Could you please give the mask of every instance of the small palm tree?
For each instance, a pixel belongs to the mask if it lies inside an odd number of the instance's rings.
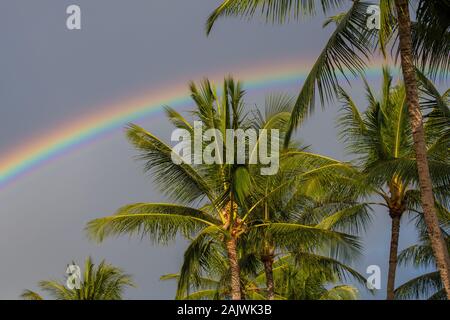
[[[392,221],[387,292],[387,299],[394,299],[395,280],[397,264],[397,257],[401,218],[405,213],[422,214],[422,209],[418,187],[419,179],[416,171],[413,143],[411,136],[411,127],[407,116],[406,91],[403,85],[392,86],[392,77],[388,69],[384,67],[383,72],[382,94],[378,101],[366,83],[368,106],[365,112],[361,113],[350,96],[341,88],[341,99],[344,105],[344,114],[339,120],[343,139],[351,153],[356,156],[363,173],[362,180],[372,193],[379,196],[383,202],[377,204],[387,208]],[[429,163],[437,206],[441,205],[440,201],[448,201],[450,194],[448,190],[450,179],[450,164],[448,156],[448,143],[445,143],[445,135],[442,131],[442,123],[449,123],[441,111],[448,108],[444,102],[444,98],[438,94],[431,82],[424,82],[423,90],[435,96],[435,100],[429,100],[428,107],[433,107],[425,126],[427,141]],[[438,105],[435,101],[440,101],[442,105]]]
[[[292,19],[298,19],[304,15],[316,15],[318,6],[326,16],[330,11],[343,7],[348,9],[328,19],[325,26],[334,21],[337,26],[312,68],[302,87],[293,111],[289,130],[284,143],[288,144],[293,131],[314,108],[317,86],[322,103],[331,100],[339,94],[338,74],[345,75],[349,73],[356,75],[363,71],[374,50],[378,48],[385,57],[388,45],[392,46],[392,52],[397,52],[400,58],[405,86],[407,107],[410,121],[419,180],[419,185],[423,209],[431,242],[441,276],[450,300],[450,259],[447,247],[441,233],[435,208],[428,162],[426,141],[419,101],[419,92],[414,63],[434,76],[439,73],[447,75],[450,68],[450,21],[448,13],[450,9],[450,0],[380,0],[379,4],[381,11],[381,30],[370,30],[366,27],[368,18],[367,11],[370,3],[358,0],[225,0],[210,16],[206,24],[208,34],[217,20],[225,16],[241,16],[250,17],[260,13],[270,22],[284,23]],[[417,20],[413,24],[410,15],[410,2],[413,6]]]
[[[277,192],[272,192],[254,203],[250,201],[252,187],[257,184],[261,165],[251,164],[249,160],[259,147],[260,138],[242,164],[237,164],[236,158],[209,164],[182,161],[176,162],[172,161],[173,150],[164,142],[138,126],[132,125],[127,130],[127,135],[132,144],[141,152],[140,159],[145,160],[145,170],[150,171],[163,192],[178,204],[139,203],[122,207],[116,214],[89,222],[87,230],[92,238],[101,241],[108,236],[123,234],[138,234],[145,236],[158,243],[166,243],[180,233],[191,241],[185,253],[178,291],[183,291],[189,284],[192,274],[197,274],[203,268],[207,268],[208,255],[215,251],[225,250],[229,269],[229,279],[232,299],[241,299],[242,291],[240,280],[239,247],[248,232],[262,226],[250,223],[264,201],[274,197]],[[283,132],[290,114],[289,105],[284,98],[279,98],[263,122],[255,122],[244,113],[243,91],[240,83],[236,83],[233,79],[226,79],[223,86],[222,98],[218,96],[215,87],[206,79],[199,88],[194,84],[190,84],[191,96],[197,106],[192,115],[203,123],[203,130],[216,129],[226,138],[226,129],[265,129],[269,130],[278,129]],[[326,239],[333,246],[354,247],[356,242],[354,237],[315,226],[291,225],[274,226],[273,236],[298,243],[307,239],[311,242]],[[337,164],[330,165],[328,159],[315,164],[314,168],[299,168],[280,186],[279,190],[331,171]],[[174,127],[194,133],[194,125],[174,110],[167,107],[167,114]],[[296,231],[296,237],[286,236],[287,229]],[[225,156],[232,150],[225,150]]]
[[[128,287],[135,287],[130,275],[125,274],[122,270],[103,261],[96,267],[89,256],[85,262],[84,270],[80,284],[80,288],[70,289],[66,287],[65,281],[61,282],[52,280],[47,280],[39,282],[39,286],[41,290],[47,293],[53,298],[59,300],[121,300],[123,296],[124,290]],[[30,290],[25,290],[21,296],[25,300],[44,300],[40,294]]]

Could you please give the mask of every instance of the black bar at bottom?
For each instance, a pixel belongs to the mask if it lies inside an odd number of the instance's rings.
[[[5,315],[12,314],[15,318],[19,315],[31,315],[35,318],[40,315],[44,317],[53,316],[59,319],[71,318],[86,319],[92,319],[94,314],[98,313],[103,320],[108,316],[120,317],[125,320],[144,319],[246,319],[308,319],[312,317],[322,318],[328,316],[335,318],[360,319],[377,317],[381,320],[387,320],[397,313],[403,319],[420,314],[429,314],[431,318],[439,314],[448,319],[450,303],[446,301],[242,301],[238,302],[228,301],[132,301],[0,301],[1,312]]]

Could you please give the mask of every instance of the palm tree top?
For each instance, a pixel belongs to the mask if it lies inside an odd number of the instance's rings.
[[[107,263],[103,260],[96,266],[93,262],[92,258],[88,257],[85,261],[84,267],[80,284],[80,288],[69,289],[66,285],[66,281],[46,280],[40,281],[38,285],[40,289],[46,293],[52,298],[58,300],[121,300],[125,290],[129,287],[136,287],[130,275],[126,274],[119,268]],[[21,296],[25,300],[43,300],[44,298],[40,294],[30,290],[25,290]]]

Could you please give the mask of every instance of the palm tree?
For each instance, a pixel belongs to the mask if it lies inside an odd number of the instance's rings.
[[[350,179],[356,174],[356,170],[349,164],[327,157],[312,153],[306,148],[284,150],[281,156],[281,168],[277,174],[272,176],[259,176],[248,198],[248,206],[255,210],[248,221],[248,231],[245,236],[245,252],[252,252],[258,256],[264,267],[268,300],[274,299],[276,290],[273,272],[273,265],[277,256],[283,252],[287,252],[294,255],[305,252],[316,252],[329,256],[332,244],[324,242],[323,243],[311,242],[315,237],[310,239],[302,237],[298,233],[308,227],[316,227],[336,231],[353,231],[365,226],[369,220],[368,205],[356,203],[357,195],[345,186],[346,179]],[[349,259],[353,258],[349,252],[340,252],[350,255],[333,258]],[[291,180],[292,175],[303,179]]]
[[[336,22],[337,26],[315,63],[300,92],[292,114],[290,129],[286,137],[286,145],[293,131],[314,107],[317,86],[322,103],[326,100],[331,100],[339,92],[339,82],[337,76],[340,72],[345,78],[346,71],[355,75],[362,72],[373,50],[378,47],[385,56],[389,42],[398,42],[398,47],[406,92],[406,99],[410,121],[419,180],[421,199],[433,250],[446,292],[450,299],[450,260],[446,244],[440,231],[434,204],[434,200],[426,150],[426,143],[422,115],[420,111],[418,88],[416,80],[414,62],[432,75],[436,75],[440,69],[442,74],[447,74],[450,67],[450,59],[448,54],[450,47],[450,0],[416,0],[417,8],[416,12],[417,20],[412,27],[408,0],[380,0],[381,18],[381,28],[377,35],[375,30],[368,30],[366,22],[368,18],[366,13],[370,3],[357,0],[328,0],[322,1],[304,0],[226,0],[210,15],[207,24],[207,33],[209,33],[217,19],[224,16],[252,16],[259,12],[270,22],[283,23],[293,18],[297,19],[304,15],[315,15],[317,2],[319,3],[323,13],[327,14],[332,10],[350,4],[350,9],[329,19],[325,25],[332,21]]]
[[[174,239],[179,232],[191,241],[185,252],[178,288],[179,293],[188,287],[193,274],[198,274],[200,270],[208,268],[208,255],[215,251],[225,250],[229,270],[228,279],[230,283],[232,299],[242,299],[242,289],[240,281],[239,249],[240,243],[249,230],[263,226],[249,224],[263,200],[256,202],[250,207],[247,199],[250,195],[250,191],[261,172],[253,168],[262,166],[250,164],[249,160],[253,155],[261,140],[259,138],[243,164],[235,165],[236,161],[220,161],[210,164],[172,160],[173,150],[164,142],[138,126],[130,125],[127,131],[127,135],[132,144],[140,151],[139,159],[145,160],[145,171],[151,172],[162,192],[177,203],[138,203],[123,207],[114,215],[94,220],[88,223],[87,230],[91,238],[101,241],[108,236],[123,234],[138,234],[149,237],[153,242],[164,243]],[[244,114],[243,90],[241,84],[231,79],[225,79],[223,87],[222,98],[218,96],[215,87],[206,79],[199,89],[194,83],[190,84],[191,96],[197,106],[192,115],[201,121],[204,131],[217,128],[223,137],[227,137],[226,130],[247,129],[283,129],[289,116],[285,99],[280,98],[263,123],[257,123],[249,119],[248,114]],[[355,247],[357,243],[354,237],[315,226],[307,226],[295,225],[296,236],[289,239],[291,242],[305,240],[313,241],[326,240],[334,246]],[[328,160],[316,164],[313,169],[299,169],[279,189],[331,171],[337,164],[330,165]],[[174,127],[194,133],[194,125],[173,109],[167,107],[167,114]],[[286,238],[286,225],[272,226],[274,236]],[[276,192],[263,198],[270,199]],[[228,155],[229,149],[222,153]],[[226,150],[226,140],[223,145]]]
[[[104,260],[96,267],[91,258],[89,256],[85,262],[83,277],[80,284],[80,288],[70,289],[66,287],[65,281],[61,282],[52,280],[47,280],[39,282],[39,286],[42,291],[46,292],[53,298],[59,300],[121,300],[123,295],[124,290],[128,287],[135,287],[130,275],[126,274],[120,269],[111,265],[106,263]],[[24,300],[43,300],[42,295],[30,290],[25,290],[21,296]]]
[[[325,257],[308,252],[304,252],[300,255],[279,255],[273,262],[273,274],[276,290],[271,297],[266,287],[266,275],[265,268],[259,260],[253,255],[243,256],[240,262],[243,272],[241,272],[241,282],[243,290],[243,296],[248,300],[323,300],[357,300],[358,290],[352,286],[337,284],[349,278],[353,278],[361,283],[365,283],[365,278],[350,267],[331,258]],[[183,292],[177,293],[177,299],[185,300],[202,299],[227,299],[230,292],[229,283],[223,280],[227,270],[226,266],[219,264],[197,280],[197,285]],[[180,280],[180,274],[170,274],[161,276],[161,280]]]
[[[258,296],[270,300],[279,298],[274,269],[277,259],[284,256],[295,257],[300,268],[316,263],[318,268],[331,268],[340,275],[339,280],[343,280],[342,273],[348,272],[361,283],[365,283],[365,279],[339,261],[351,261],[358,252],[359,246],[353,237],[336,232],[340,229],[358,229],[365,226],[369,217],[367,205],[356,203],[343,184],[330,184],[329,180],[340,180],[339,173],[344,174],[343,178],[349,178],[348,173],[351,169],[348,165],[326,157],[310,153],[302,149],[298,151],[291,150],[282,156],[284,164],[277,175],[269,177],[258,177],[253,185],[256,186],[249,195],[247,205],[249,209],[243,219],[246,223],[247,231],[241,235],[238,248],[240,261],[242,295],[246,298]],[[201,250],[201,254],[193,259],[185,255],[185,260],[179,277],[177,298],[188,297],[198,297],[202,294],[210,296],[213,292],[221,294],[215,298],[226,297],[229,292],[229,284],[227,280],[228,263],[224,258],[221,247],[210,240]],[[249,280],[248,275],[256,275],[256,270],[265,276],[257,279],[264,280],[266,287],[262,289],[262,282],[256,288],[253,282]],[[300,163],[303,171],[286,171],[286,166]],[[293,175],[298,177],[297,181],[288,181]],[[220,284],[220,289],[211,287]],[[346,197],[340,196],[341,191]]]
[[[341,99],[344,105],[344,114],[339,120],[342,137],[351,153],[357,156],[357,160],[363,172],[362,180],[372,193],[380,197],[382,201],[378,204],[387,208],[392,222],[387,291],[387,299],[394,299],[394,295],[400,227],[400,222],[405,213],[421,214],[423,209],[418,198],[420,192],[417,188],[419,178],[416,173],[413,143],[410,138],[411,126],[408,122],[405,85],[392,86],[392,78],[389,69],[385,67],[383,73],[382,93],[378,101],[365,81],[368,100],[368,108],[361,114],[352,98],[341,88]],[[429,99],[429,107],[434,106],[426,126],[427,149],[435,195],[442,201],[449,200],[450,163],[448,159],[448,149],[437,126],[440,122],[437,116],[441,109]],[[428,88],[432,88],[437,91],[430,82],[425,82]],[[438,98],[446,108],[443,97],[438,94]]]
[[[450,300],[450,259],[447,246],[441,231],[439,227],[439,223],[436,212],[428,160],[422,113],[420,109],[418,88],[414,63],[414,58],[411,25],[408,2],[407,0],[395,0],[398,23],[399,46],[403,76],[407,93],[406,98],[409,112],[418,172],[422,206],[424,211],[424,217],[427,225],[432,247],[447,295]],[[445,9],[450,10],[450,1],[431,1],[420,0],[419,18],[426,19],[425,23],[421,26],[426,33],[425,39],[431,38],[435,39],[434,44],[442,43],[448,48],[450,42],[445,43],[445,38],[438,39],[439,33],[432,35],[435,31],[445,25],[449,27],[449,20],[444,20],[440,18],[438,7],[442,5],[438,2],[444,2]],[[433,61],[440,61],[439,56],[430,56],[430,67],[435,67],[441,64]],[[448,50],[443,59],[447,60],[447,65],[443,65],[448,69],[449,65]],[[435,13],[432,18],[426,16],[431,13]],[[444,24],[439,28],[440,22]],[[423,56],[426,60],[427,55]],[[444,32],[448,30],[445,27]],[[437,19],[433,21],[436,16]]]

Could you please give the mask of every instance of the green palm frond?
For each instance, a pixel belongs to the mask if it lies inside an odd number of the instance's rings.
[[[344,233],[323,229],[318,227],[302,225],[294,223],[272,223],[266,226],[270,235],[276,243],[279,243],[281,248],[285,248],[287,251],[296,250],[296,248],[304,248],[307,250],[314,248],[319,251],[329,251],[332,257],[339,257],[345,260],[350,261],[357,255],[360,253],[361,245],[359,241],[356,237]]]
[[[114,215],[102,218],[96,219],[88,223],[86,229],[90,237],[98,241],[102,241],[105,237],[125,234],[147,236],[153,241],[162,243],[166,243],[175,238],[178,233],[188,236],[202,228],[209,226],[215,227],[221,223],[219,221],[200,210],[173,204],[151,204],[140,203],[129,205],[122,208]]]
[[[397,159],[378,161],[372,164],[365,169],[367,173],[367,180],[375,183],[379,183],[387,181],[395,176],[399,176],[406,181],[418,182],[418,175],[416,166],[416,162],[414,158],[400,158]],[[440,161],[429,160],[430,173],[434,185],[438,186],[449,185],[450,181],[450,167],[448,163]]]
[[[344,137],[355,135],[364,135],[367,130],[366,125],[360,112],[356,104],[348,93],[342,88],[339,89],[340,96],[340,100],[342,104],[345,111],[343,116],[338,121],[340,128],[342,128],[341,133]]]
[[[309,272],[320,272],[325,274],[328,273],[334,277],[337,281],[341,282],[345,282],[351,279],[355,281],[361,285],[366,285],[366,278],[358,272],[349,266],[331,257],[309,252],[301,251],[295,252],[295,251],[291,254],[295,258],[295,262],[300,266]]]
[[[42,296],[35,292],[27,289],[28,290],[24,290],[20,297],[25,300],[44,300],[44,298]]]
[[[193,129],[192,125],[188,122],[188,120],[184,118],[181,114],[174,109],[169,106],[164,107],[168,120],[177,128],[186,130],[189,132],[193,135]]]
[[[441,289],[434,294],[429,297],[428,300],[448,300],[445,290],[446,289]]]
[[[429,75],[433,78],[439,74],[446,77],[450,68],[450,57],[448,53],[450,52],[450,0],[420,0],[417,9],[417,22],[413,24],[413,31],[412,35],[413,43],[413,48],[416,60],[421,69],[430,71]]]
[[[442,283],[440,275],[438,271],[434,271],[419,276],[410,280],[398,287],[395,291],[395,295],[397,299],[423,299],[421,298],[445,300],[447,299]],[[420,242],[405,249],[400,253],[398,258],[399,264],[406,265],[412,265],[417,268],[436,268],[436,262],[423,218],[423,214],[418,214],[416,225],[418,227],[420,236]],[[448,246],[450,243],[450,236],[444,229],[442,231]],[[448,224],[449,218],[449,214],[447,210],[447,216],[441,219],[443,225]]]
[[[448,104],[450,103],[446,100],[445,95],[441,95],[441,94],[438,90],[435,85],[423,72],[416,68],[416,74],[419,81],[421,94],[421,106],[426,109],[431,110],[436,109],[440,111],[445,117],[450,118],[450,110]]]
[[[318,5],[324,13],[348,3],[346,1],[338,0],[321,0],[319,6],[315,0],[281,0],[277,1],[269,0],[224,0],[222,4],[209,16],[206,26],[206,32],[209,34],[217,20],[222,17],[232,16],[239,17],[237,16],[250,18],[258,13],[265,17],[267,22],[276,23],[283,23],[291,19],[299,19],[302,15],[315,15]]]
[[[416,70],[417,77],[420,84],[419,88],[421,93],[420,97],[422,101],[420,101],[426,117],[425,127],[427,135],[426,137],[429,150],[434,153],[438,153],[442,154],[443,158],[448,158],[450,143],[450,112],[448,96],[447,95],[449,91],[447,93],[441,94],[433,83],[420,71]]]
[[[387,49],[389,42],[393,39],[395,32],[397,28],[397,23],[395,15],[395,5],[394,0],[382,0],[379,2],[380,14],[380,29],[378,33],[378,44],[381,51],[384,57],[387,57]]]
[[[372,50],[371,41],[375,34],[366,27],[368,4],[359,1],[355,1],[352,6],[342,18],[313,66],[302,87],[293,110],[289,128],[285,141],[286,146],[291,138],[292,133],[305,117],[314,110],[317,87],[322,105],[327,101],[331,101],[333,97],[338,95],[339,87],[338,73],[344,76],[348,73],[352,74],[356,76],[363,73],[366,65],[366,61],[371,55]]]
[[[328,26],[333,23],[337,26],[345,17],[345,12],[342,12],[335,15],[328,17],[324,22],[322,26],[324,28]]]
[[[190,294],[191,289],[197,290],[199,287],[205,288],[205,283],[203,274],[206,272],[213,274],[223,275],[228,265],[221,249],[221,242],[218,236],[223,235],[220,230],[214,227],[209,227],[202,230],[189,245],[184,254],[184,257],[178,281],[177,292],[176,298],[179,299]],[[209,289],[211,284],[217,287],[221,286],[218,280],[216,283],[209,283],[208,287]]]
[[[188,164],[180,161],[182,164],[175,164],[172,158],[172,149],[159,139],[139,126],[134,125],[130,125],[127,131],[127,136],[130,141],[140,152],[138,159],[145,161],[145,171],[151,172],[154,180],[160,187],[162,192],[170,196],[176,200],[189,203],[207,197],[211,200],[213,197],[212,192],[203,178],[195,169]]]
[[[426,274],[422,275],[410,280],[396,289],[395,294],[396,299],[420,299],[424,297],[427,297],[443,289],[443,287],[440,278],[439,272],[433,272]]]
[[[406,265],[411,264],[416,267],[429,267],[434,265],[434,258],[431,246],[427,245],[416,244],[405,249],[399,254],[398,260],[399,264]]]
[[[370,206],[364,203],[358,203],[353,205],[348,206],[326,217],[317,225],[319,228],[347,231],[358,234],[362,231],[365,231],[371,221],[371,210]]]
[[[347,285],[339,285],[341,286],[336,286],[326,291],[320,298],[320,300],[357,300],[358,298],[358,291],[355,287]]]

